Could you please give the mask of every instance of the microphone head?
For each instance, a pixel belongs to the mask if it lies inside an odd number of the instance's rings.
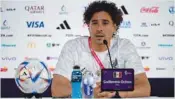
[[[103,42],[106,46],[108,44],[107,40],[103,40]]]

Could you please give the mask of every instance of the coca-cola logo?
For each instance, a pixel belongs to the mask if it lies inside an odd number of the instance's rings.
[[[140,10],[141,13],[158,13],[159,9],[159,7],[155,6],[151,7],[142,7]]]

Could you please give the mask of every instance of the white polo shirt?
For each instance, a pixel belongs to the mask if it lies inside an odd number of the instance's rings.
[[[91,53],[88,43],[88,37],[80,37],[69,41],[65,43],[64,47],[63,47],[58,60],[54,74],[59,74],[71,80],[71,74],[73,70],[73,66],[77,65],[80,66],[80,69],[84,69],[90,71],[95,75],[100,69],[100,67],[96,61]],[[117,68],[133,68],[135,73],[136,74],[143,73],[144,71],[144,69],[142,65],[141,60],[138,54],[134,45],[127,39],[122,39],[116,36],[111,41],[111,45],[109,48],[111,55],[112,62],[114,67]],[[107,50],[103,52],[96,52],[97,55],[105,67],[106,68],[111,68],[111,66]]]

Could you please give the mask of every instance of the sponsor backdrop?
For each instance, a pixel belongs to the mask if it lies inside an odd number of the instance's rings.
[[[45,62],[52,73],[54,69],[61,50],[66,41],[77,37],[89,35],[87,25],[83,23],[83,13],[87,6],[92,0],[54,0],[50,1],[46,0],[17,0],[9,1],[3,0],[5,1],[1,1],[0,12],[1,16],[0,20],[1,28],[1,43],[0,48],[1,52],[0,67],[0,76],[2,79],[9,78],[14,78],[15,72],[16,69],[21,62],[28,58],[37,58]],[[136,47],[142,61],[146,73],[149,78],[173,78],[173,73],[175,69],[174,57],[175,55],[174,50],[175,52],[175,22],[173,18],[175,14],[174,1],[172,0],[118,0],[111,0],[114,1],[124,14],[124,20],[120,27],[118,32],[121,38],[129,38]]]

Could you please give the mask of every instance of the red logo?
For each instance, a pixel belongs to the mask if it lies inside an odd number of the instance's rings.
[[[52,73],[55,69],[55,67],[53,66],[49,66],[49,69]]]
[[[151,69],[147,66],[145,66],[144,69],[146,72],[150,70]]]
[[[83,28],[85,28],[89,27],[87,24],[83,24]]]
[[[5,66],[1,68],[0,67],[0,72],[5,72],[9,69]]]
[[[159,9],[158,11],[159,7],[154,6],[150,8],[144,7],[142,7],[140,11],[142,13],[158,13]]]

